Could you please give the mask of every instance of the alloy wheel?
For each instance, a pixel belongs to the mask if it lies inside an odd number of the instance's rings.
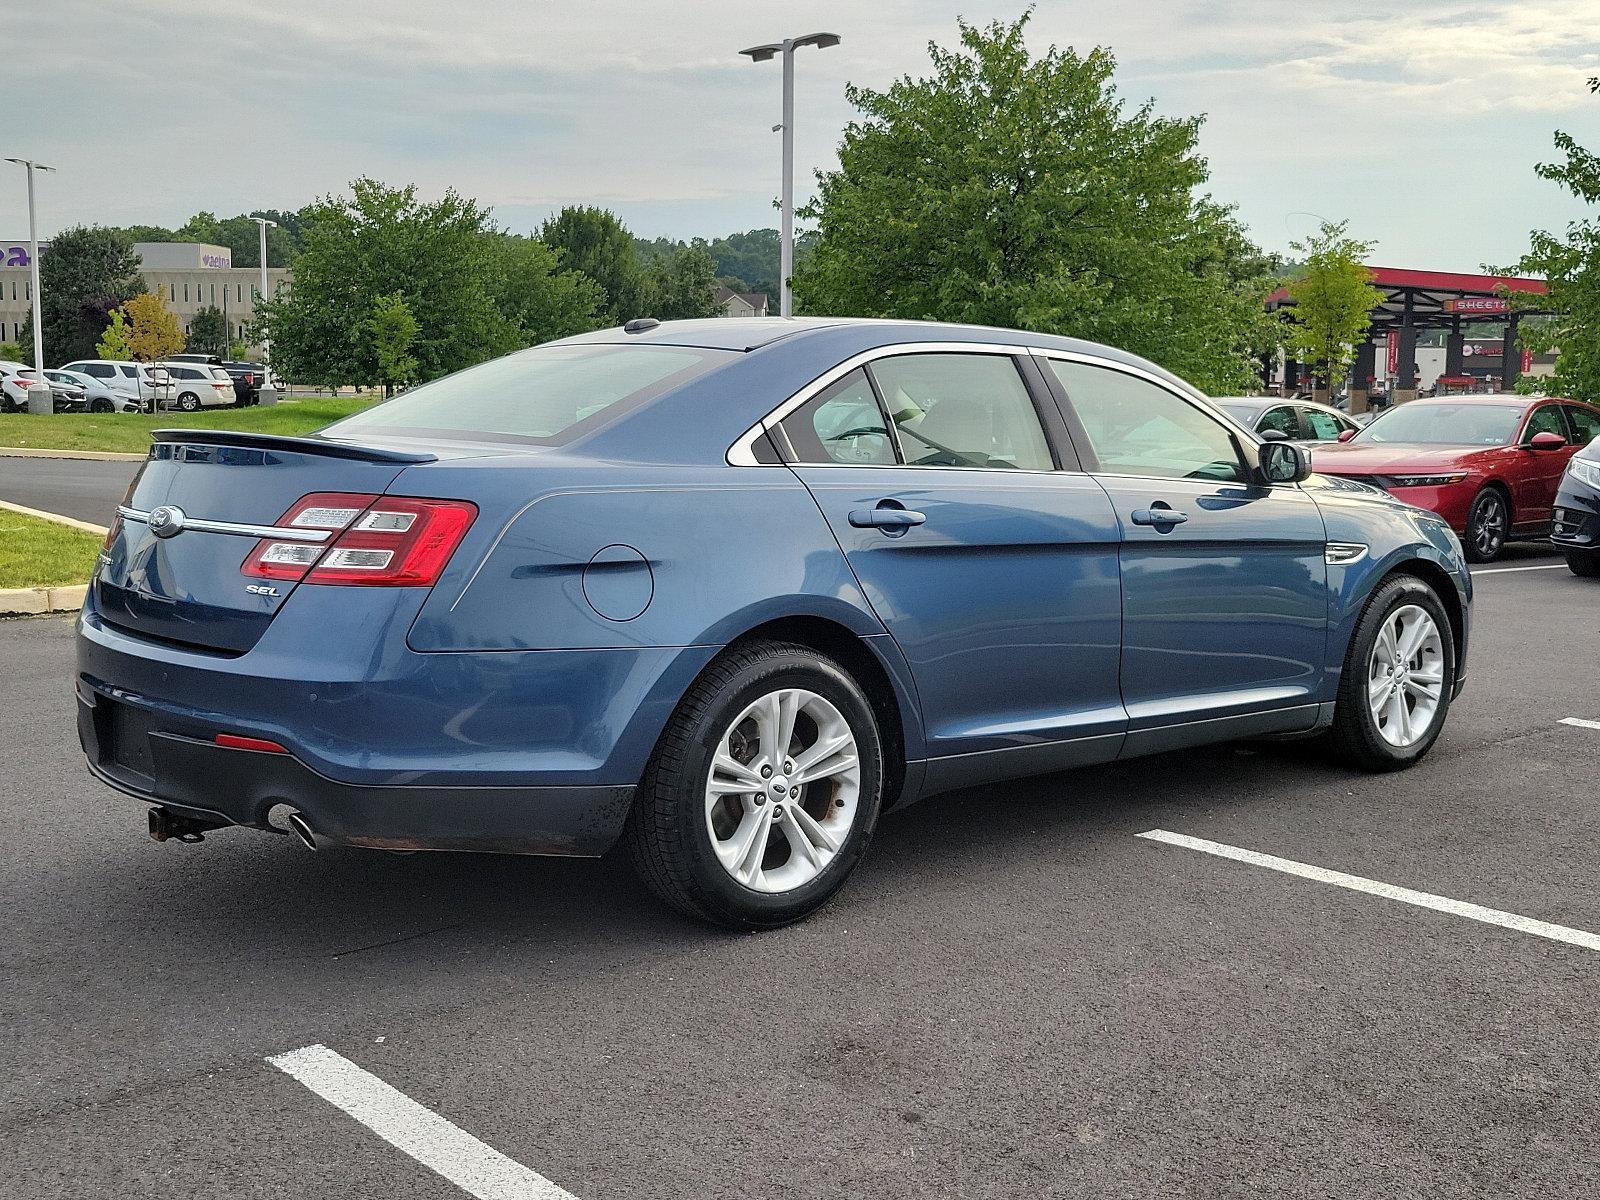
[[[1497,554],[1506,537],[1507,527],[1507,517],[1505,504],[1498,492],[1488,491],[1478,503],[1471,532],[1474,548],[1478,555],[1486,560],[1491,559]]]
[[[1370,655],[1367,676],[1368,702],[1379,736],[1392,746],[1402,748],[1411,747],[1427,735],[1439,714],[1445,681],[1443,640],[1433,617],[1419,605],[1405,605],[1390,613],[1379,632]]]
[[[787,893],[815,879],[837,855],[855,823],[860,793],[861,768],[856,738],[841,711],[827,698],[800,688],[781,688],[757,698],[735,718],[717,742],[704,792],[705,821],[718,862],[739,884],[763,893]]]

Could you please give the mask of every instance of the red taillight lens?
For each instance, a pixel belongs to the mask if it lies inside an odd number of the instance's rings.
[[[432,586],[477,515],[477,506],[465,501],[420,499],[341,493],[318,493],[303,498],[278,521],[279,526],[336,533],[330,541],[318,543],[269,538],[257,543],[242,566],[245,575],[310,583],[374,586]]]
[[[120,514],[115,514],[103,540],[102,551],[109,552],[121,529],[122,521]]]
[[[288,750],[280,744],[269,740],[223,733],[214,736],[214,744],[226,748],[276,754],[289,754]]]

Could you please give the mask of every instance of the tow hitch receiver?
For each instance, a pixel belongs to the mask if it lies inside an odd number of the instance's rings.
[[[201,820],[176,813],[163,807],[152,807],[148,813],[148,824],[150,837],[157,842],[173,840],[189,843],[202,842],[205,831],[221,828],[223,823]]]

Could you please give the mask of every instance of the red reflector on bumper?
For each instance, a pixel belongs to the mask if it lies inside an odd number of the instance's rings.
[[[213,738],[216,745],[227,748],[278,754],[288,754],[287,749],[278,743],[265,739],[220,733]]]

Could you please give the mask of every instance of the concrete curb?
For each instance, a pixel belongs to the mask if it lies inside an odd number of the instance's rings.
[[[144,461],[149,455],[132,453],[83,450],[40,449],[13,447],[0,447],[0,457],[12,457],[62,459],[75,459],[101,461]]]
[[[87,588],[86,584],[52,587],[43,587],[16,589],[0,589],[0,615],[27,615],[75,611],[82,609]]]
[[[103,536],[108,532],[108,528],[62,515],[0,500],[0,509],[58,524],[85,532],[98,534]]]

